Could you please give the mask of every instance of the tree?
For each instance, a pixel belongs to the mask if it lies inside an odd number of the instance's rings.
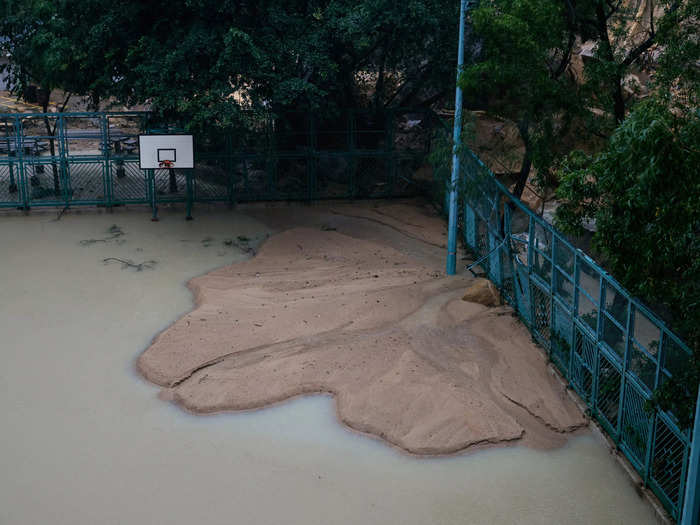
[[[659,2],[619,0],[482,0],[472,13],[471,20],[481,51],[466,68],[461,79],[470,107],[484,106],[489,111],[505,118],[517,126],[525,150],[513,192],[520,197],[533,165],[537,170],[539,184],[545,187],[557,186],[552,170],[557,160],[569,152],[572,140],[594,149],[612,133],[638,101],[642,86],[636,84],[636,74],[645,69],[653,75],[663,61],[670,65],[672,59],[697,72],[689,57],[697,52],[698,0],[663,0]],[[571,68],[573,55],[582,44],[593,49],[593,56],[583,61],[583,75]]]
[[[574,26],[570,14],[559,0],[483,0],[471,14],[473,29],[481,44],[481,54],[464,69],[459,81],[465,91],[467,102],[473,106],[484,101],[489,110],[515,123],[525,149],[514,192],[518,197],[522,194],[533,164],[542,173],[547,173],[555,158],[557,138],[567,131],[574,115],[579,111],[581,105],[577,94],[578,88],[572,78],[565,74],[569,65],[575,38]]]
[[[28,0],[3,0],[6,21],[0,23],[0,34],[9,36],[9,49],[13,56],[10,73],[21,82],[30,76],[41,83],[91,97],[94,103],[110,97],[127,105],[150,104],[154,111],[168,120],[180,120],[191,129],[203,132],[212,126],[239,127],[249,124],[251,112],[317,111],[329,115],[346,108],[371,108],[379,115],[387,106],[427,106],[448,93],[455,69],[446,55],[452,56],[456,46],[457,4],[446,0],[396,2],[388,0],[351,2],[347,0],[295,1],[265,0],[255,2],[226,0],[155,0],[148,2],[133,0]]]
[[[689,342],[695,353],[691,366],[674,371],[674,381],[667,382],[655,396],[663,408],[672,410],[684,425],[692,424],[700,360],[700,269],[700,116],[694,107],[681,112],[671,99],[660,97],[640,103],[617,129],[603,153],[591,156],[575,151],[562,165],[558,195],[563,202],[557,212],[557,224],[566,231],[575,234],[581,233],[584,220],[595,220],[594,248],[617,279],[631,292],[650,304],[654,311],[664,313],[671,326]]]
[[[10,80],[13,91],[18,95],[24,93],[30,84],[38,84],[43,113],[48,112],[51,93],[58,88],[64,91],[64,97],[58,111],[63,111],[74,94],[83,95],[94,93],[95,73],[99,58],[90,54],[90,48],[85,47],[83,37],[90,25],[88,19],[78,19],[70,23],[66,19],[56,16],[57,4],[49,0],[25,0],[21,2],[5,1],[0,3],[4,16],[0,21],[0,35],[6,37],[1,50],[11,55],[11,62],[3,67]],[[52,157],[56,155],[55,138],[57,122],[45,117],[44,124],[49,140],[49,150]],[[57,163],[52,164],[54,188],[54,194],[60,195],[60,181]]]
[[[635,86],[630,77],[631,72],[646,68],[654,69],[654,54],[664,51],[660,46],[667,45],[677,38],[685,42],[689,41],[689,26],[697,27],[697,0],[668,0],[631,2],[627,0],[587,0],[577,3],[572,0],[565,0],[576,13],[576,22],[581,40],[593,42],[594,46],[594,56],[586,65],[585,73],[591,107],[598,108],[605,119],[596,119],[598,132],[609,133],[624,120],[627,113],[638,99],[635,92],[641,86]]]

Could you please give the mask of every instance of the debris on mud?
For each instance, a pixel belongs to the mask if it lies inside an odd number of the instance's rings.
[[[129,259],[124,259],[113,257],[109,257],[102,260],[104,264],[108,264],[111,262],[116,262],[121,263],[123,269],[130,268],[134,269],[139,272],[145,269],[153,269],[158,262],[154,260],[145,261],[141,263],[136,263]]]
[[[113,241],[118,244],[122,244],[127,241],[121,238],[126,234],[120,227],[115,224],[113,224],[107,231],[108,236],[103,238],[95,239],[85,239],[80,241],[80,245],[84,246],[88,246],[93,245],[99,243],[108,243]]]

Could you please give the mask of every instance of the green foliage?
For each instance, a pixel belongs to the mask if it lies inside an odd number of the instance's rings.
[[[482,0],[470,15],[480,50],[476,60],[467,66],[461,79],[469,105],[482,107],[515,123],[518,127],[525,151],[515,192],[517,196],[523,188],[532,164],[537,170],[536,183],[543,189],[557,185],[552,168],[571,150],[571,142],[595,148],[597,142],[610,136],[638,101],[642,86],[635,75],[655,61],[657,73],[656,87],[683,99],[684,107],[696,107],[700,72],[697,67],[700,45],[697,38],[700,16],[700,0],[659,0],[648,10],[621,0],[587,0],[576,2],[548,0]],[[571,64],[578,42],[593,47],[593,56],[583,61],[583,75]]]
[[[29,0],[18,2],[5,0],[0,3],[0,8],[3,15],[0,19],[0,36],[8,38],[3,47],[3,51],[11,53],[12,62],[7,71],[16,89],[20,91],[32,81],[38,81],[42,87],[50,91],[57,88],[63,88],[69,91],[84,93],[95,88],[100,81],[94,74],[93,70],[98,57],[91,54],[88,46],[90,42],[89,20],[76,19],[73,25],[66,20],[55,16],[58,3],[47,0]]]
[[[585,89],[589,107],[597,109],[588,122],[597,133],[610,134],[639,100],[638,94],[643,87],[630,75],[651,67],[656,73],[656,88],[665,79],[666,88],[676,83],[682,77],[686,80],[697,79],[697,71],[692,64],[699,57],[697,36],[700,5],[699,0],[661,0],[652,4],[650,9],[639,9],[639,5],[618,0],[610,2],[599,0],[588,0],[577,5],[577,22],[582,41],[589,40],[595,43],[593,58],[585,63]]]
[[[700,69],[697,64],[700,59],[700,40],[698,36],[700,32],[700,0],[691,0],[681,3],[678,9],[662,20],[659,29],[659,43],[662,49],[655,81],[659,88],[659,92],[665,96],[671,104],[683,110],[689,108],[697,108],[700,101]]]
[[[464,89],[466,98],[472,106],[485,103],[489,110],[516,123],[527,150],[527,162],[531,161],[543,175],[547,172],[556,156],[556,138],[567,130],[574,115],[580,111],[581,106],[577,94],[578,88],[574,81],[564,73],[569,62],[573,35],[569,30],[564,4],[555,0],[483,0],[471,14],[471,21],[475,33],[481,42],[481,53],[477,61],[467,65],[460,78],[460,84]]]
[[[372,107],[380,111],[387,106],[428,104],[448,91],[454,76],[453,62],[445,59],[456,51],[457,4],[446,0],[394,2],[388,0],[351,2],[347,0],[292,1],[266,0],[251,2],[227,0],[80,0],[0,0],[4,19],[0,20],[0,35],[9,38],[5,46],[12,55],[11,74],[20,87],[31,79],[48,88],[58,88],[93,97],[95,102],[111,97],[128,105],[147,104],[169,120],[179,119],[191,128],[202,130],[215,123],[221,126],[239,126],[244,123],[243,110],[282,112],[290,108],[321,110],[331,116],[340,108]]]
[[[471,13],[471,21],[475,32],[482,41],[482,55],[476,63],[468,64],[461,77],[460,82],[465,91],[465,95],[473,97],[489,96],[489,106],[517,122],[527,118],[534,120],[539,116],[547,116],[563,88],[556,80],[557,52],[566,47],[567,37],[560,3],[546,0],[484,0]]]
[[[657,100],[649,100],[639,105],[617,130],[604,151],[597,155],[588,156],[579,152],[573,153],[561,165],[558,195],[563,202],[557,212],[557,225],[573,235],[581,233],[583,220],[595,220],[594,248],[600,254],[612,273],[625,287],[651,305],[653,310],[666,313],[672,327],[685,337],[696,353],[700,352],[700,335],[697,329],[700,324],[700,190],[700,115],[695,111],[680,112]],[[674,405],[676,415],[686,423],[691,417],[698,380],[698,367],[689,367],[681,382],[668,385],[656,395],[665,408]]]
[[[427,160],[433,168],[433,177],[432,200],[438,203],[445,203],[446,193],[451,183],[452,157],[455,150],[452,138],[454,119],[437,128],[434,132],[431,144],[431,150]],[[468,150],[466,144],[475,137],[475,121],[472,113],[463,114],[461,136],[461,145],[456,151],[462,158]],[[457,189],[464,198],[464,188],[462,187]]]

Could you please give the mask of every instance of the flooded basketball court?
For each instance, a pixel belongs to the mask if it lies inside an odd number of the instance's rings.
[[[184,222],[182,212],[162,211],[160,223],[150,222],[147,209],[104,214],[90,212],[66,214],[57,222],[55,213],[0,216],[0,361],[0,411],[3,417],[0,445],[0,524],[150,524],[154,523],[319,524],[542,524],[656,523],[650,504],[638,496],[629,479],[599,439],[591,435],[578,436],[554,451],[540,451],[522,447],[502,448],[443,458],[415,458],[377,440],[349,431],[338,422],[332,398],[325,396],[299,398],[255,412],[194,416],[158,398],[158,389],[137,375],[134,362],[154,336],[192,307],[194,297],[184,285],[190,278],[250,256],[249,250],[270,233],[263,224],[241,213],[219,209],[198,212],[195,222]]]

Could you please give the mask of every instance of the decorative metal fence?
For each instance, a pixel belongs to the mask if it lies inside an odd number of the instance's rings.
[[[682,510],[691,438],[688,431],[679,428],[673,414],[652,409],[648,401],[656,387],[689,364],[690,349],[658,318],[627,292],[594,261],[572,245],[562,234],[508,192],[472,152],[466,151],[461,154],[461,171],[459,195],[463,196],[460,224],[464,242],[478,258],[483,258],[482,266],[490,279],[499,286],[506,301],[514,307],[537,341],[587,405],[591,414],[607,432],[675,519]]]
[[[393,110],[379,116],[369,112],[345,112],[324,121],[309,113],[287,113],[283,117],[252,115],[247,128],[235,133],[218,132],[205,139],[195,137],[195,170],[155,170],[151,175],[138,168],[138,135],[153,131],[148,112],[61,113],[0,114],[0,207],[30,208],[40,206],[67,206],[94,205],[108,207],[129,204],[150,204],[181,202],[236,202],[260,200],[310,200],[330,198],[370,198],[407,196],[418,193],[421,182],[413,177],[428,152],[434,114],[409,110]]]

